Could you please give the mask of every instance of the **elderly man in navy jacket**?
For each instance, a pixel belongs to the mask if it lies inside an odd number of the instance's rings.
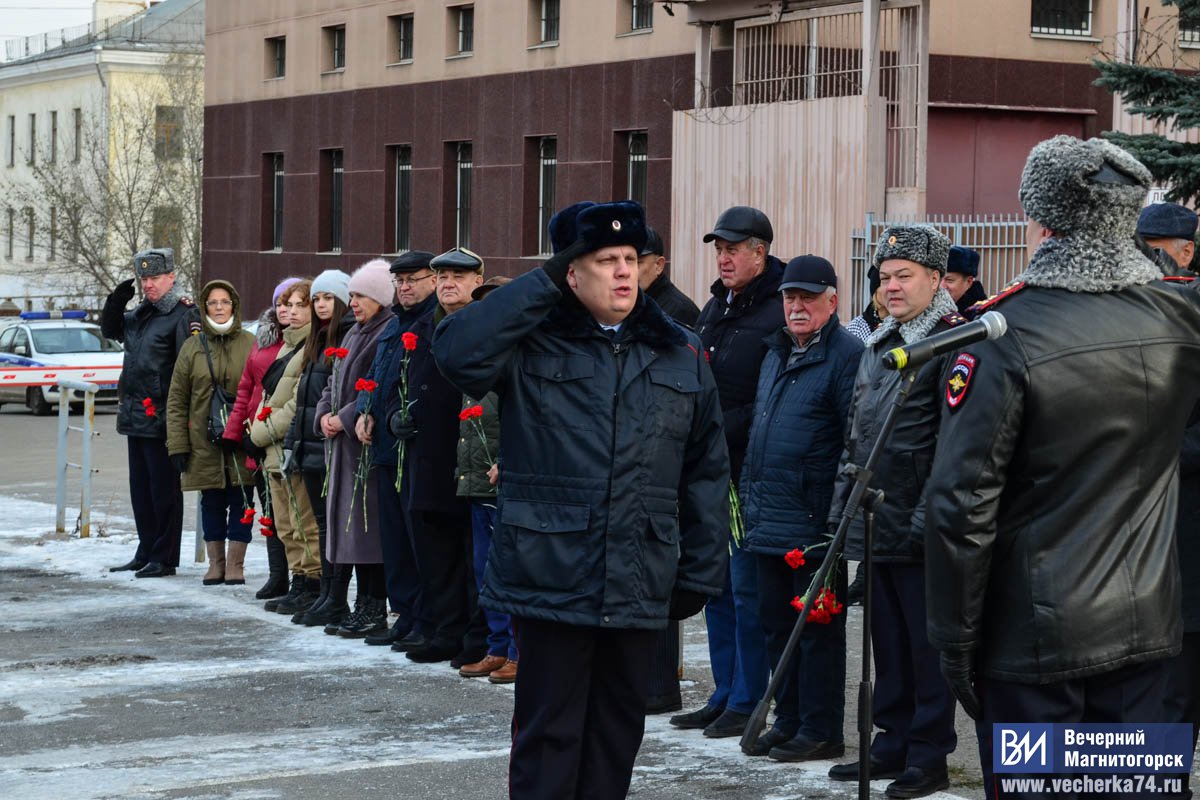
[[[511,798],[624,798],[641,741],[655,634],[671,619],[690,617],[720,591],[726,563],[728,460],[716,387],[697,338],[671,320],[637,290],[637,254],[646,237],[641,206],[624,203],[574,205],[556,215],[550,226],[556,254],[545,264],[446,319],[437,329],[433,351],[444,374],[470,397],[496,391],[500,404],[501,442],[497,520],[480,603],[512,616],[522,662],[516,685],[509,787]]]
[[[767,337],[768,351],[760,371],[754,417],[740,483],[746,533],[745,547],[757,560],[759,615],[772,665],[777,663],[796,621],[791,598],[804,595],[823,554],[813,555],[794,571],[783,555],[827,541],[826,525],[863,343],[840,326],[837,314],[837,276],[832,264],[820,256],[806,255],[788,262],[780,285],[786,325]],[[748,754],[787,762],[834,758],[843,755],[843,698],[846,664],[845,614],[836,614],[825,624],[809,624],[776,692],[776,718],[773,727],[746,750]],[[844,561],[834,571],[834,595],[845,595]]]

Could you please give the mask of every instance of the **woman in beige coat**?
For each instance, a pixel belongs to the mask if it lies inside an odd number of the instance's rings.
[[[311,327],[310,281],[303,280],[289,287],[281,298],[287,304],[289,325],[282,333],[284,344],[263,378],[263,400],[251,419],[250,440],[267,453],[262,463],[267,479],[272,506],[275,533],[284,547],[292,579],[290,592],[274,604],[276,613],[292,615],[295,623],[317,598],[320,588],[321,565],[319,556],[318,530],[311,503],[301,475],[295,471],[284,476],[282,469],[285,439],[294,415],[296,385],[304,365],[303,349]]]

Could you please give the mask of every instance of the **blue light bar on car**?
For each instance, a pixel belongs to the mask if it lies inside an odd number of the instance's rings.
[[[20,318],[26,320],[69,319],[82,320],[87,318],[87,312],[82,310],[68,310],[64,311],[28,311],[20,313]]]

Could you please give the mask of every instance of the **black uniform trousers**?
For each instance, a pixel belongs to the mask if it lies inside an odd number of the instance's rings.
[[[1181,654],[1168,660],[1168,670],[1167,687],[1165,691],[1165,715],[1164,722],[1178,722],[1192,725],[1192,743],[1194,752],[1200,730],[1200,632],[1184,632]],[[1185,790],[1181,796],[1191,798],[1190,776],[1184,776]]]
[[[156,562],[175,567],[179,566],[183,515],[183,498],[179,474],[170,461],[165,439],[144,437],[127,436],[127,444],[131,503],[139,539],[136,560],[140,562]]]
[[[378,483],[378,510],[381,521],[380,535],[386,591],[391,608],[398,616],[397,626],[402,630],[411,630],[416,623],[421,595],[416,558],[407,518],[407,512],[402,506],[400,496],[395,487],[398,467],[378,464],[375,472]],[[423,635],[428,636],[430,631],[418,630]]]
[[[976,678],[976,690],[982,706],[982,717],[975,722],[986,797],[992,799],[1017,800],[1053,798],[1077,798],[1077,793],[1030,792],[1004,791],[1002,779],[1041,776],[1006,773],[998,776],[993,773],[993,724],[1007,722],[1038,723],[1069,722],[1092,723],[1154,723],[1168,721],[1164,719],[1163,698],[1169,672],[1168,661],[1162,660],[1127,667],[1093,676],[1044,684],[1025,684],[998,680],[982,676]],[[1089,799],[1107,797],[1120,798],[1129,796],[1091,793],[1086,795]]]
[[[460,648],[469,622],[471,590],[468,567],[471,557],[470,537],[471,529],[465,503],[462,513],[426,511],[412,511],[410,517],[413,525],[412,538],[421,593],[421,628],[429,631],[426,638],[434,646]]]
[[[876,674],[873,701],[874,725],[880,729],[871,746],[871,757],[889,766],[908,766],[931,770],[946,769],[946,756],[955,749],[957,742],[954,724],[956,702],[941,673],[939,653],[930,645],[927,634],[924,564],[873,561],[871,573],[871,633]]]
[[[808,621],[791,661],[781,678],[775,694],[776,708],[775,728],[792,736],[799,734],[814,742],[843,743],[844,695],[846,680],[846,615],[844,611],[825,624]],[[776,669],[787,641],[796,623],[798,614],[790,603],[793,597],[804,595],[824,555],[818,552],[794,571],[782,556],[756,554],[760,621],[766,640],[766,649],[772,671]],[[840,560],[834,569],[833,589],[838,598],[844,598],[846,591],[846,572],[844,562]]]
[[[627,796],[634,762],[644,733],[645,708],[657,631],[601,628],[569,625],[514,616],[512,621],[520,654],[512,727],[513,740],[509,768],[509,797],[513,800],[617,800]]]

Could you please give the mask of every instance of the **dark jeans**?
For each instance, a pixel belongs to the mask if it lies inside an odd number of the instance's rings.
[[[139,539],[139,544],[135,557],[139,562],[157,562],[176,568],[179,564],[182,531],[183,501],[179,474],[169,460],[165,439],[128,436],[127,443],[131,503]]]
[[[633,766],[643,735],[649,673],[657,631],[647,630],[617,630],[576,626],[514,616],[513,625],[521,656],[515,692],[509,777],[510,800],[617,800],[627,796]]]
[[[471,501],[474,571],[476,589],[482,591],[484,575],[496,518],[496,507],[494,502]],[[487,646],[489,655],[502,656],[514,661],[518,660],[515,639],[512,635],[509,615],[484,608],[483,612],[488,628]]]
[[[247,495],[254,487],[246,488],[228,483],[224,488],[201,490],[200,507],[204,541],[232,541],[249,543],[252,537],[251,533],[252,523],[242,523],[241,520]]]
[[[1046,723],[1155,723],[1164,721],[1163,700],[1169,670],[1167,660],[1131,666],[1089,677],[1046,684],[1022,684],[979,677],[976,681],[976,689],[982,705],[982,717],[975,722],[986,797],[1008,800],[1030,800],[1045,798],[1076,798],[1076,793],[1047,793],[1002,792],[999,777],[1037,777],[1008,773],[997,777],[993,772],[992,752],[993,748],[992,725],[999,722]],[[1091,793],[1088,798],[1111,797],[1107,794]],[[1119,799],[1129,795],[1110,795]]]
[[[839,743],[843,741],[844,699],[846,672],[846,616],[844,611],[827,624],[818,624],[810,619],[775,693],[776,711],[775,727],[792,735],[801,734],[810,740]],[[796,596],[803,596],[820,564],[821,553],[809,558],[803,567],[793,571],[781,555],[758,555],[759,616],[766,636],[766,651],[774,670],[799,616],[789,602]],[[844,562],[839,562],[834,575],[834,591],[839,598],[845,597],[846,577]]]
[[[730,541],[731,551],[722,594],[708,602],[704,611],[707,630],[710,662],[715,688],[708,701],[708,706],[723,707],[742,713],[751,713],[764,694],[768,681],[769,667],[766,654],[765,639],[758,615],[756,556]]]
[[[395,487],[397,468],[393,466],[376,465],[378,507],[381,521],[380,534],[386,590],[391,608],[398,616],[398,626],[411,629],[419,617],[418,608],[421,596],[419,575],[407,515]],[[426,636],[429,632],[418,628],[419,632]]]
[[[871,574],[871,634],[876,673],[873,705],[875,726],[881,729],[871,745],[871,756],[888,765],[907,765],[929,770],[946,769],[946,755],[955,750],[957,742],[954,724],[956,702],[940,672],[940,657],[927,638],[924,564],[875,562]]]

